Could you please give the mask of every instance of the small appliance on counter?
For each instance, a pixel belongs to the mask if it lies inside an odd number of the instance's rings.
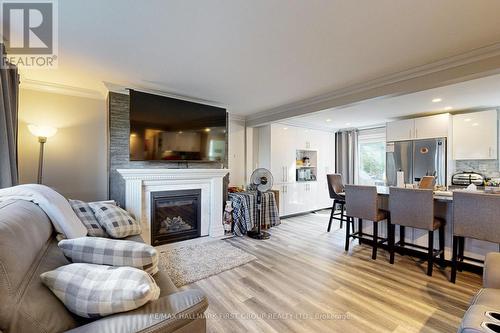
[[[481,174],[475,172],[469,171],[471,172],[461,172],[457,173],[452,176],[452,185],[455,186],[467,187],[471,184],[473,184],[477,186],[483,186],[485,181],[485,177]]]

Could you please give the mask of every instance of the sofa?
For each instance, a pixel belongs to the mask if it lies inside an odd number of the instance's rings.
[[[179,292],[165,272],[159,272],[154,277],[161,290],[160,298],[132,311],[112,315],[92,321],[75,315],[68,311],[50,290],[43,285],[39,277],[41,273],[52,270],[69,262],[58,247],[55,233],[49,218],[36,204],[21,200],[12,200],[0,204],[0,332],[7,333],[61,332],[84,333],[107,332],[105,333],[132,332],[193,333],[206,331],[206,321],[203,315],[208,306],[207,298],[201,291],[192,289]],[[143,241],[138,235],[130,240]]]
[[[472,299],[470,307],[466,312],[458,331],[460,333],[496,332],[500,332],[500,330],[495,330],[495,324],[500,329],[500,317],[494,314],[500,315],[500,253],[488,253],[485,259],[483,278],[483,287]],[[485,327],[488,322],[491,326],[488,328]]]

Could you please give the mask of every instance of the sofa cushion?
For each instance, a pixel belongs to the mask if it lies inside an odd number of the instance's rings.
[[[39,275],[44,272],[68,263],[54,239],[53,228],[46,214],[34,203],[22,200],[17,200],[0,204],[0,293],[1,297],[0,308],[0,330],[7,332],[21,332],[25,333],[44,332],[61,332],[88,322],[79,319],[68,311],[64,306],[41,282]]]
[[[115,267],[100,265],[75,263],[60,267],[52,271],[41,274],[42,281],[66,306],[73,313],[86,318],[97,318],[111,314],[133,310],[151,301],[159,298],[160,290],[151,276],[143,271],[135,268],[127,267]]]
[[[496,306],[500,306],[500,289],[484,288],[480,289],[473,298],[471,302],[473,305]]]
[[[108,237],[108,236],[105,230],[99,223],[95,216],[93,211],[88,203],[78,200],[68,200],[73,210],[88,230],[88,236],[95,237]]]
[[[74,263],[86,263],[115,266],[128,266],[141,269],[152,275],[158,273],[158,253],[155,248],[147,244],[124,240],[118,240],[96,237],[83,237],[79,238],[60,241],[58,245],[62,250],[65,256]]]
[[[89,204],[101,226],[102,226],[111,237],[116,238],[124,238],[133,235],[137,235],[141,233],[141,226],[128,212],[117,206],[106,203],[91,203]]]

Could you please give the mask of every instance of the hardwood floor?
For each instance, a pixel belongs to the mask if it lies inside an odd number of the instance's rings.
[[[271,240],[259,241],[245,237],[226,240],[233,245],[255,255],[258,260],[197,282],[184,288],[196,287],[205,291],[209,298],[208,321],[208,332],[415,332],[455,332],[473,294],[481,287],[481,277],[473,273],[461,272],[455,286],[447,281],[448,268],[445,272],[436,267],[434,276],[430,278],[425,274],[426,264],[419,264],[416,259],[398,256],[394,265],[388,264],[388,253],[381,250],[376,261],[371,260],[371,248],[353,241],[349,254],[344,252],[345,229],[338,229],[338,222],[332,226],[332,232],[326,233],[329,211],[281,220],[283,224],[271,230]]]

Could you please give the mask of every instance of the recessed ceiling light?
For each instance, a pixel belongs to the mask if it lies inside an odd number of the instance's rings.
[[[288,130],[288,128],[286,127],[284,127],[283,130]]]
[[[209,132],[212,130],[209,128],[207,128],[206,127],[205,132]]]
[[[432,100],[433,103],[438,103],[442,101],[442,98],[435,98],[433,99]]]
[[[329,119],[326,119],[326,122],[331,122],[333,120]]]
[[[452,106],[451,106],[447,106],[443,109],[447,111],[454,109],[453,108]]]
[[[352,124],[348,122],[349,123],[345,123],[346,126],[350,126]]]
[[[473,123],[472,126],[478,126],[480,124],[478,123]]]
[[[467,118],[463,120],[466,122],[470,122],[471,120],[471,118]]]

